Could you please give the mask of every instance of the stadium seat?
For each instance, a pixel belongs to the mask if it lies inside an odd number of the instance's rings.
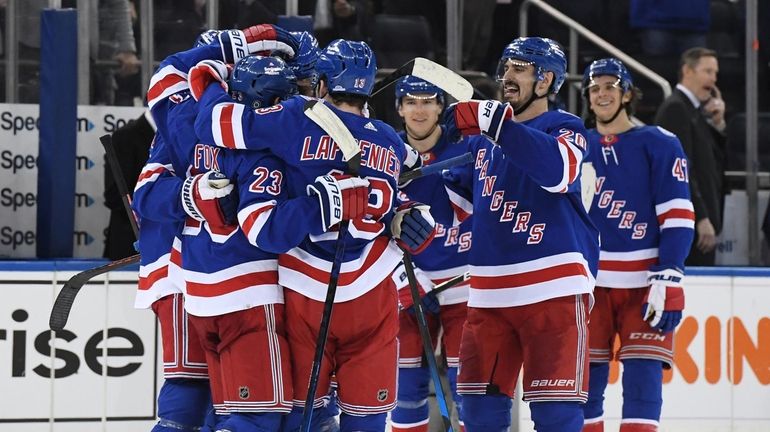
[[[374,24],[371,34],[373,50],[377,53],[378,68],[395,68],[418,56],[433,60],[435,56],[430,26],[425,17],[414,15],[397,15],[379,14],[374,17]]]

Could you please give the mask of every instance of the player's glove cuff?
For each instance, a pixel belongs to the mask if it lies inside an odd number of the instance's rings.
[[[391,231],[398,244],[412,254],[416,254],[421,252],[429,245],[436,233],[436,225],[435,221],[429,212],[430,206],[416,202],[408,202],[403,204],[397,209],[395,214],[391,223]]]

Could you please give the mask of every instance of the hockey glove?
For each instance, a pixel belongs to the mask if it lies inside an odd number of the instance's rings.
[[[417,280],[417,287],[423,310],[427,313],[437,314],[440,310],[440,305],[436,296],[430,294],[433,284],[424,272],[415,267],[415,276]],[[394,272],[394,278],[398,291],[400,310],[404,310],[411,314],[414,314],[413,300],[409,283],[405,268],[402,262]]]
[[[401,178],[405,173],[413,171],[422,167],[423,165],[423,160],[421,156],[417,150],[408,145],[405,145],[407,153],[399,178]],[[401,188],[406,187],[412,180],[408,180],[404,182],[399,182],[398,186]]]
[[[444,114],[444,118],[450,139],[456,141],[462,136],[483,134],[494,142],[497,142],[504,120],[509,120],[513,119],[513,111],[509,104],[503,104],[497,101],[491,100],[479,101],[475,100],[464,102],[458,102],[449,106]]]
[[[306,187],[308,195],[318,197],[321,213],[321,221],[324,231],[344,220],[359,219],[364,217],[368,208],[369,186],[369,181],[363,178],[346,175],[327,175],[317,177],[314,183]]]
[[[237,224],[237,200],[235,188],[224,175],[215,171],[211,171],[190,177],[185,180],[182,187],[181,197],[183,207],[188,216],[199,221],[206,222],[213,227],[233,226]]]
[[[391,223],[391,229],[393,236],[397,241],[398,245],[406,249],[410,254],[418,254],[428,246],[436,233],[436,224],[429,211],[431,206],[411,201],[413,202],[407,202],[399,206]]]
[[[254,54],[269,55],[273,53],[279,53],[288,58],[293,58],[298,49],[299,44],[297,38],[287,31],[277,26],[269,24],[260,24],[243,30],[233,29],[220,32],[217,36],[222,52],[222,59],[229,64],[233,64],[247,55]]]
[[[643,319],[648,322],[651,327],[663,333],[671,332],[681,320],[685,302],[684,292],[682,287],[683,273],[678,268],[657,268],[653,267],[648,273],[649,290],[644,302],[642,313]]]
[[[223,62],[216,60],[203,60],[191,68],[188,74],[188,82],[191,94],[196,101],[199,101],[209,84],[217,82],[227,93],[228,89],[227,81],[230,71],[229,67]]]
[[[221,32],[218,30],[210,29],[203,32],[198,36],[194,45],[196,47],[206,46],[218,41],[218,37]]]

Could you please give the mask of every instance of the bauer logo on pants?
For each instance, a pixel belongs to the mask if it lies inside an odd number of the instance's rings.
[[[243,386],[239,387],[239,397],[244,400],[249,398],[250,392],[248,387],[246,386]]]

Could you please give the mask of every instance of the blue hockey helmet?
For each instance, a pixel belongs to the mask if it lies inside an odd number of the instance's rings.
[[[629,91],[633,86],[632,78],[629,72],[623,63],[619,60],[615,58],[605,58],[596,60],[587,66],[583,75],[582,86],[582,90],[585,94],[591,86],[595,85],[594,81],[594,77],[605,75],[617,77],[617,84],[621,89],[623,93]]]
[[[562,48],[558,43],[551,39],[538,37],[521,37],[514,40],[504,48],[497,70],[496,77],[499,81],[503,79],[505,72],[505,66],[508,60],[518,61],[532,64],[535,68],[536,80],[541,82],[545,77],[545,72],[551,72],[555,75],[550,88],[550,93],[557,94],[565,80],[567,63],[566,57]]]
[[[320,51],[318,47],[318,41],[311,33],[304,31],[302,32],[291,32],[298,39],[299,43],[298,54],[287,63],[296,76],[297,80],[301,80],[310,78],[314,86],[317,79],[316,65]]]
[[[209,45],[216,40],[220,32],[219,30],[210,29],[205,31],[198,35],[194,44],[193,48],[197,48],[203,46]]]
[[[246,105],[254,109],[273,105],[276,98],[284,100],[297,93],[296,76],[281,58],[273,57],[266,57],[251,55],[238,60],[228,82],[230,95],[238,102]]]
[[[402,98],[405,96],[418,97],[414,95],[428,95],[427,97],[423,96],[422,98],[435,98],[439,104],[444,105],[445,98],[444,91],[436,85],[417,77],[411,75],[407,75],[399,80],[396,85],[395,91],[396,107],[398,107],[401,103]]]
[[[369,96],[373,86],[377,70],[375,54],[365,42],[359,41],[350,41],[342,39],[338,39],[333,41],[322,51],[316,64],[316,70],[320,78],[326,77],[329,93],[341,93],[365,96]]]

